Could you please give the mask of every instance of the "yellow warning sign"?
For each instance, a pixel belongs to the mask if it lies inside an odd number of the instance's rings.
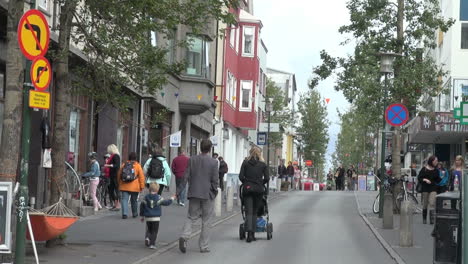
[[[52,70],[49,62],[46,58],[42,57],[37,57],[33,62],[31,66],[30,74],[33,85],[38,91],[43,91],[47,89],[51,81],[52,77]]]
[[[31,90],[30,89],[29,100],[29,106],[30,108],[49,109],[50,107],[50,93],[46,92],[42,92]]]

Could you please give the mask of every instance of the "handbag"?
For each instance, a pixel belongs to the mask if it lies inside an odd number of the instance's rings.
[[[244,194],[261,194],[265,191],[263,186],[256,183],[248,182],[243,185],[243,190]]]

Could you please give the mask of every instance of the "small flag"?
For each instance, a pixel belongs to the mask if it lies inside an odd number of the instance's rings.
[[[179,93],[176,93],[174,94],[176,98],[177,97],[179,96]]]
[[[199,101],[202,99],[202,95],[200,94],[198,94],[197,97]]]
[[[218,96],[214,96],[214,101],[217,101]]]
[[[160,93],[163,98],[165,96],[165,92],[162,92]]]
[[[327,104],[330,102],[330,98],[326,98],[325,100]]]
[[[236,96],[232,96],[232,100],[235,101],[236,100]]]

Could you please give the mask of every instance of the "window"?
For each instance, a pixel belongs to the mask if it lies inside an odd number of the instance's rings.
[[[254,54],[254,50],[253,52],[254,46],[254,27],[244,27],[243,32],[244,32],[243,37],[243,48],[242,55],[245,56],[253,56]]]
[[[168,63],[173,64],[171,63],[175,63],[176,36],[176,30],[174,30],[168,35],[167,40],[167,47],[168,51],[166,55],[166,59]]]
[[[228,71],[227,74],[226,93],[226,101],[230,104],[235,107],[235,101],[237,81],[233,74]]]
[[[230,31],[230,43],[231,47],[233,47],[234,49],[235,45],[236,33],[236,28],[231,28]]]
[[[468,49],[468,23],[462,23],[461,36],[461,49]]]
[[[150,33],[151,45],[154,47],[158,46],[157,45],[157,35],[155,31],[151,31]]]
[[[235,49],[236,53],[239,53],[239,46],[240,32],[239,34],[237,33],[241,31],[240,30],[240,28],[236,28],[235,31],[236,32],[235,39]]]
[[[69,156],[73,159],[69,160],[69,161],[74,168],[77,169],[77,165],[79,152],[79,138],[80,116],[78,110],[74,109],[70,112],[69,129]]]
[[[251,111],[252,105],[252,81],[241,81],[241,91],[240,106],[240,110],[245,111]]]
[[[468,0],[460,0],[460,21],[468,21]]]
[[[188,65],[187,66],[186,73],[190,75],[195,75],[203,77],[208,78],[209,70],[209,43],[204,38],[200,37],[192,36],[188,36],[189,46],[187,50],[187,61]]]
[[[39,0],[38,2],[38,6],[43,9],[43,10],[48,11],[48,0]]]

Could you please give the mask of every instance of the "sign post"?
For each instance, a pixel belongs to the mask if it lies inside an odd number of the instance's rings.
[[[19,192],[16,199],[17,215],[15,253],[15,263],[20,264],[25,264],[25,254],[26,234],[28,194],[28,167],[30,148],[31,120],[29,95],[31,88],[36,86],[42,90],[46,90],[52,75],[52,70],[49,63],[43,56],[47,53],[49,44],[50,36],[49,26],[45,17],[39,10],[31,9],[24,14],[20,20],[17,31],[18,42],[23,55],[27,58],[26,63],[26,71],[23,89],[22,136],[20,170],[21,171]],[[31,8],[35,8],[35,0],[30,2]],[[45,100],[41,105],[46,107]],[[35,64],[31,64],[31,60],[35,60]],[[33,77],[34,83],[31,82]],[[41,101],[36,98],[37,102]]]

